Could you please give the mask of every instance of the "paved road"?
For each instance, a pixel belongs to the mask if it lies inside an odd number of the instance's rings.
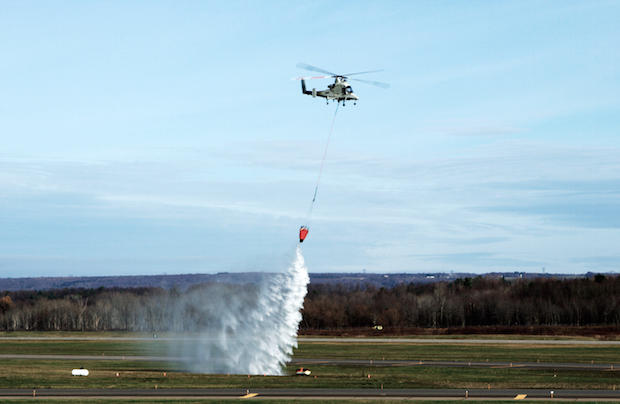
[[[62,360],[85,361],[118,361],[122,360],[137,361],[162,362],[174,362],[181,361],[182,358],[170,356],[135,356],[129,355],[125,356],[115,355],[58,355],[51,354],[49,355],[31,354],[0,354],[0,359],[21,359],[44,360]]]
[[[542,369],[587,370],[612,371],[620,371],[620,364],[565,363],[504,362],[472,362],[450,361],[423,361],[399,360],[322,359],[292,358],[291,364],[303,366],[324,365],[362,366],[385,367],[461,367],[484,368]],[[18,354],[0,354],[0,359],[58,360],[87,361],[120,361],[124,360],[135,361],[168,362],[182,362],[183,358],[168,356],[141,356],[99,355],[40,355]]]
[[[520,399],[544,399],[577,400],[583,401],[606,400],[620,401],[620,390],[557,390],[553,391],[538,389],[510,389],[494,390],[474,389],[470,390],[458,389],[255,389],[251,390],[237,389],[39,389],[35,390],[27,389],[0,389],[0,397],[4,398],[35,397],[74,398],[123,398],[128,397],[173,398],[205,398],[215,399],[253,397],[268,399],[286,398],[293,399],[311,398],[316,399],[393,399],[397,398],[406,399],[442,399],[446,400],[483,399],[509,400]]]

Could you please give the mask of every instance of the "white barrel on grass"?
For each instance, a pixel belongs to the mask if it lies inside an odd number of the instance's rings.
[[[89,375],[89,371],[86,369],[82,368],[80,369],[73,369],[72,371],[72,375],[75,376],[87,376]]]

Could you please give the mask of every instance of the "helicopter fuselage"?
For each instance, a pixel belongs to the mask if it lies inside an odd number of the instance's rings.
[[[328,99],[332,99],[338,101],[338,102],[343,101],[343,102],[348,100],[355,101],[359,100],[359,97],[353,93],[353,91],[351,87],[345,79],[337,76],[334,83],[328,86],[328,90],[323,90],[317,91],[315,88],[310,91],[306,89],[305,80],[301,80],[303,94],[311,95],[313,97],[322,97]]]

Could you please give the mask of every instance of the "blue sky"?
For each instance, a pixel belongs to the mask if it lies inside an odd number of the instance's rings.
[[[288,79],[308,73],[295,67],[300,61],[338,73],[386,69],[360,78],[391,83],[388,90],[351,82],[360,102],[339,109],[322,177],[309,235],[302,248],[310,272],[471,272],[512,271],[573,273],[617,271],[620,261],[620,30],[620,1],[494,1],[224,2],[174,1],[29,2],[2,2],[0,20],[0,277],[280,271],[292,257],[298,231],[312,198],[335,107],[301,94],[299,82]],[[324,89],[330,80],[315,80],[309,85]]]

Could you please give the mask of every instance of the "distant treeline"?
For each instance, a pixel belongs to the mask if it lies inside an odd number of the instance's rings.
[[[401,284],[391,288],[378,288],[372,285],[310,284],[302,313],[301,329],[334,329],[376,326],[436,328],[491,326],[564,326],[620,325],[620,277],[597,275],[591,278],[569,279],[538,278],[533,280],[515,280],[510,282],[500,278],[478,277],[431,284]],[[184,292],[159,288],[67,289],[39,291],[2,292],[0,299],[0,330],[133,331],[192,331],[192,324],[210,325],[210,311],[232,296],[242,296],[250,310],[257,289],[255,285],[231,285],[218,283],[197,285]]]
[[[440,282],[432,284],[401,284],[389,289],[385,288],[365,287],[345,288],[340,285],[310,285],[304,306],[302,328],[313,329],[330,329],[344,327],[367,327],[378,325],[393,327],[415,327],[432,328],[486,326],[559,326],[620,325],[620,277],[597,275],[591,278],[561,280],[550,278],[507,281],[502,278],[481,277],[458,279],[452,282]]]
[[[252,284],[236,285],[217,283],[207,283],[193,286],[183,293],[176,289],[166,290],[162,288],[122,288],[74,289],[68,288],[45,291],[34,291],[4,292],[0,300],[0,330],[83,331],[197,331],[220,326],[222,307],[235,306],[241,312],[252,309],[256,303],[257,286]]]

